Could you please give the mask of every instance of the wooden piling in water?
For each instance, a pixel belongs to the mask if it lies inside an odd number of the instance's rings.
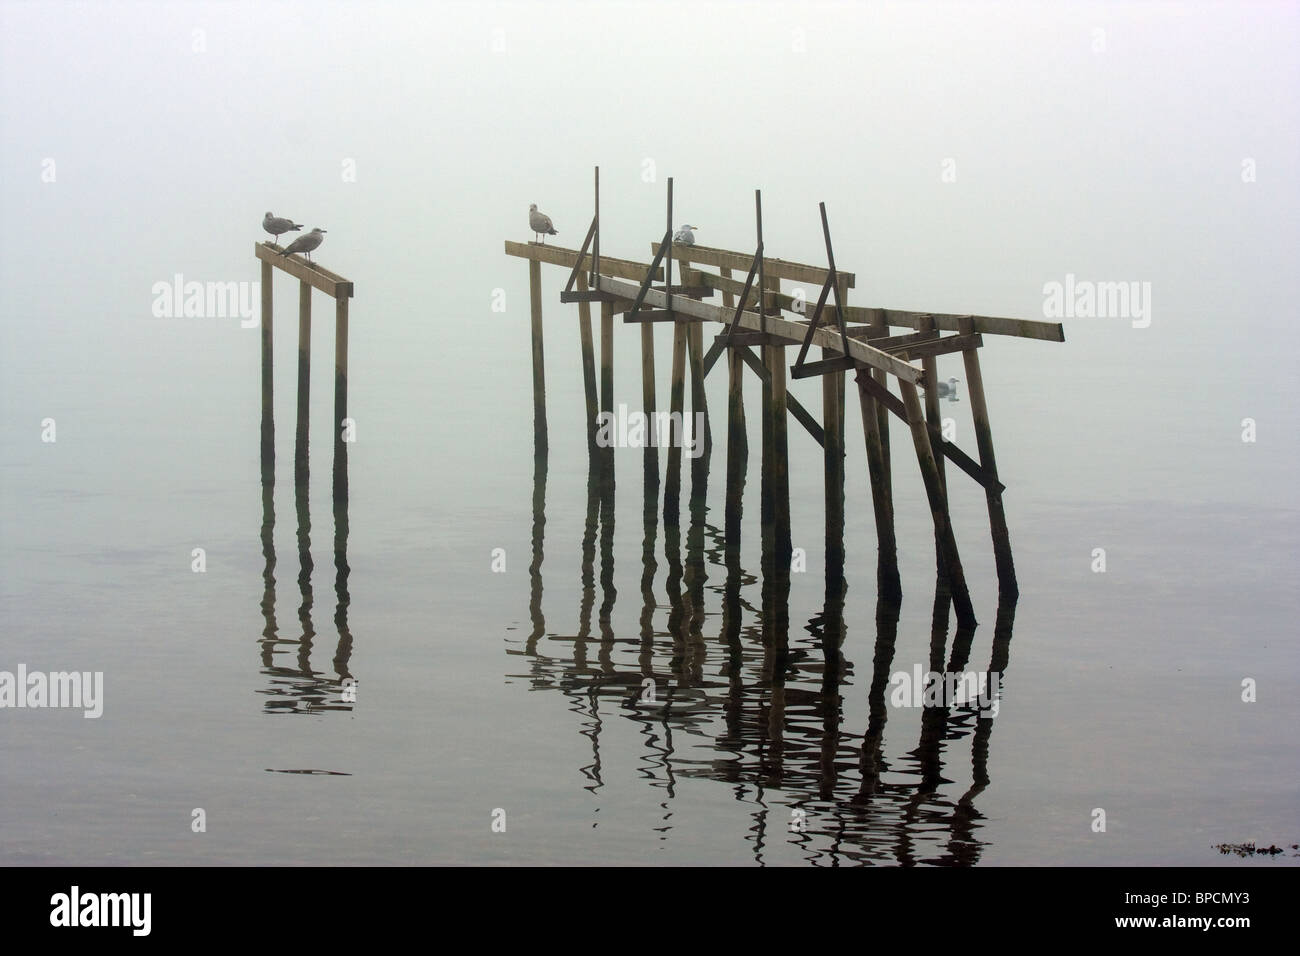
[[[263,260],[261,266],[261,443],[260,453],[262,480],[264,484],[274,483],[275,450],[273,399],[273,276],[271,262]]]
[[[997,481],[997,471],[981,368],[977,348],[962,351],[981,466]],[[1001,599],[1013,601],[1018,597],[1018,587],[1001,493],[996,486],[985,489]],[[966,318],[962,332],[967,332],[967,327],[973,327],[973,320]]]
[[[345,439],[345,421],[348,417],[347,407],[348,385],[348,297],[338,297],[336,301],[334,426],[333,489],[335,505],[346,503],[348,496],[347,443]]]
[[[641,323],[641,344],[643,411],[646,417],[648,429],[653,429],[656,418],[656,395],[654,341],[654,323]],[[652,497],[657,497],[657,489],[659,485],[659,451],[652,432],[647,437],[647,443],[643,453],[643,463],[644,481]]]
[[[614,316],[612,302],[603,301],[601,311],[601,406],[603,411],[613,414],[614,410],[613,385],[613,342]]]
[[[579,326],[587,421],[586,426],[589,452],[595,452],[598,414],[598,403],[590,302],[580,300],[578,304],[579,308]],[[588,284],[585,274],[580,272],[577,277],[576,283],[580,292],[588,292]]]
[[[926,355],[921,359],[925,385],[924,403],[931,450],[936,450],[941,447],[942,435],[940,400],[938,393],[937,360],[936,355]],[[943,550],[940,540],[936,537],[936,601],[946,600],[949,595]],[[935,453],[934,458],[942,492],[944,513],[949,514],[944,455]],[[918,334],[937,334],[933,316],[921,315],[918,321]]]
[[[946,504],[945,491],[932,448],[916,385],[900,379],[900,386],[918,460],[932,515],[936,539],[943,558],[943,569],[952,592],[952,597],[959,624],[972,625],[976,622]]]
[[[534,259],[529,261],[533,387],[534,413],[534,437],[536,454],[548,453],[548,443],[545,401],[545,386],[541,286],[541,262]]]
[[[659,441],[668,441],[667,475],[665,483],[664,514],[665,525],[678,525],[680,520],[680,502],[682,439],[681,423],[684,412],[684,395],[687,322],[677,321],[673,323],[674,330],[671,373],[669,435],[659,435]]]
[[[299,485],[308,479],[309,414],[311,334],[311,285],[303,279],[300,283],[299,310],[299,327],[295,459],[295,480]]]

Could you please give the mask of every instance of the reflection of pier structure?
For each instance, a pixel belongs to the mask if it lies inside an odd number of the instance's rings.
[[[542,339],[541,264],[559,265],[571,270],[560,301],[578,303],[590,447],[596,450],[598,415],[613,412],[613,316],[641,326],[643,411],[655,421],[654,348],[649,322],[670,321],[674,328],[669,405],[679,433],[670,437],[664,505],[665,526],[677,524],[686,367],[691,371],[692,412],[706,412],[703,383],[719,357],[727,355],[729,460],[744,444],[743,372],[748,367],[762,382],[763,533],[773,535],[772,561],[788,568],[791,551],[787,421],[792,416],[824,448],[827,528],[844,526],[844,373],[853,369],[859,394],[879,548],[878,583],[880,596],[895,605],[901,597],[894,521],[888,415],[893,414],[908,424],[932,516],[941,592],[950,594],[960,623],[974,624],[974,613],[948,511],[947,461],[981,485],[985,490],[1001,597],[1015,598],[1017,587],[979,359],[984,334],[1064,341],[1061,324],[975,315],[941,314],[847,305],[856,277],[837,268],[824,203],[820,211],[828,265],[821,267],[772,258],[765,255],[760,194],[755,193],[756,248],[750,253],[673,242],[671,178],[668,182],[668,227],[648,263],[602,256],[600,247],[599,175],[597,170],[594,218],[580,249],[506,241],[506,254],[529,259],[536,449],[543,456],[548,448]],[[963,355],[977,446],[978,461],[942,436],[936,357],[953,352]],[[791,378],[823,377],[821,422],[787,390],[787,371]],[[601,305],[600,385],[598,398],[590,303]],[[659,485],[657,452],[646,448],[646,484]],[[718,322],[725,330],[704,350],[703,325]],[[781,283],[805,283],[821,290],[809,312],[810,297]],[[796,362],[787,369],[786,348],[799,348]],[[811,346],[820,347],[821,359],[807,361]],[[680,282],[673,283],[674,262],[681,268]],[[721,306],[703,301],[721,293]],[[698,458],[693,467],[708,469]]]
[[[283,254],[277,245],[267,242],[255,244],[255,253],[261,264],[262,311],[261,316],[261,448],[262,522],[260,534],[264,559],[261,611],[265,624],[260,642],[262,671],[269,683],[265,708],[268,713],[316,713],[333,710],[351,710],[354,698],[350,668],[353,640],[348,620],[349,605],[347,547],[349,528],[348,508],[347,409],[348,365],[348,303],[354,292],[353,283],[300,256]],[[339,638],[332,661],[333,677],[312,668],[311,658],[315,642],[313,572],[309,499],[309,407],[311,351],[311,295],[314,288],[335,299],[335,355],[334,448],[332,482],[336,605],[334,619]],[[276,616],[276,557],[274,538],[275,433],[273,411],[273,267],[299,280],[299,326],[294,485],[299,565],[299,637],[283,638]],[[292,653],[292,664],[277,658]]]

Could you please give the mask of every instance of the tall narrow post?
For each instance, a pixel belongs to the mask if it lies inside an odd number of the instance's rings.
[[[261,260],[261,447],[260,451],[262,480],[264,484],[274,483],[275,450],[273,404],[273,298],[272,291],[273,277],[272,266],[269,261]]]
[[[963,351],[963,357],[981,466],[996,481],[997,471],[980,363],[977,349]],[[994,487],[985,487],[1001,599],[1013,601],[1018,597],[1018,587],[1001,493]],[[967,334],[973,331],[973,321],[964,319],[961,331]]]
[[[877,584],[879,600],[895,608],[901,604],[901,581],[898,566],[891,483],[877,406],[881,404],[872,397],[862,382],[863,376],[870,376],[872,371],[860,365],[856,372],[874,514],[878,540],[878,559]]]
[[[346,502],[348,497],[347,443],[351,436],[351,429],[347,421],[348,367],[348,317],[349,299],[341,295],[336,298],[334,429],[333,490],[335,504]]]
[[[845,558],[844,547],[845,467],[844,432],[844,372],[834,371],[822,376],[823,403],[825,520],[826,539],[825,554],[828,580],[832,574],[842,575]],[[828,359],[839,354],[829,349],[823,349],[823,356]]]
[[[694,321],[688,323],[688,353],[691,375],[692,394],[691,409],[691,438],[700,442],[700,453],[693,461],[695,465],[707,468],[711,450],[711,436],[709,427],[707,401],[704,386],[703,363],[703,333],[702,322]]]
[[[664,514],[665,526],[678,526],[680,519],[680,498],[682,439],[682,417],[684,413],[684,390],[686,343],[686,322],[673,322],[674,331],[670,395],[669,434],[658,436],[658,440],[668,442],[667,474],[665,483]]]
[[[942,436],[942,426],[938,391],[937,358],[932,355],[922,357],[922,368],[925,385],[924,403],[927,427],[931,447],[935,452],[934,456],[937,472],[942,486],[944,511],[948,513],[948,497],[946,491],[945,457],[939,452]],[[947,600],[949,586],[945,572],[945,562],[941,541],[936,537],[936,565],[937,569],[936,602]],[[921,315],[918,319],[918,333],[933,333],[936,327],[933,315]]]
[[[654,342],[654,323],[640,323],[642,363],[643,410],[649,428],[653,429],[656,418],[656,400]],[[659,483],[659,458],[658,443],[654,440],[652,431],[643,454],[643,468],[648,497],[657,498],[657,491]]]
[[[772,475],[772,497],[774,528],[774,556],[780,569],[788,570],[792,552],[789,486],[786,346],[777,344],[763,346],[771,379],[771,453],[769,463]],[[760,302],[765,302],[767,292],[779,292],[779,279],[772,276],[760,290]],[[765,305],[760,308],[766,314]]]
[[[976,621],[946,505],[944,485],[939,473],[915,383],[900,379],[899,383],[932,515],[938,546],[943,557],[943,568],[950,586],[959,624],[974,625]]]
[[[308,479],[309,409],[311,334],[311,285],[304,280],[300,282],[297,405],[295,455],[295,484],[304,484]]]
[[[603,411],[613,414],[613,347],[614,323],[613,302],[603,301],[601,311],[601,406]]]
[[[586,411],[586,427],[589,451],[594,453],[596,448],[597,422],[599,409],[598,402],[591,311],[589,302],[581,299],[578,303],[581,351]],[[588,292],[587,278],[580,272],[575,283],[580,292]]]
[[[535,259],[529,259],[533,381],[535,454],[543,455],[548,453],[547,423],[546,418],[541,288],[541,263]]]

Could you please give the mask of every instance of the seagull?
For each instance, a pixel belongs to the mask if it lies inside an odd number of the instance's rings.
[[[275,216],[269,211],[264,215],[263,226],[264,230],[274,236],[277,242],[281,234],[302,229],[302,224],[296,224],[290,219]]]
[[[305,253],[309,261],[311,261],[310,252],[315,249],[322,243],[326,230],[316,227],[310,232],[297,238],[282,251],[282,255],[300,252]]]
[[[557,231],[553,227],[552,221],[549,216],[538,211],[537,204],[530,204],[529,211],[529,221],[530,227],[535,234],[542,234],[542,244],[544,244],[544,235],[557,235]]]
[[[698,229],[698,226],[686,224],[681,226],[673,236],[673,242],[689,245],[694,245],[695,241],[694,239],[693,230]]]
[[[956,392],[956,386],[959,380],[955,378],[951,378],[946,382],[939,382],[937,386],[938,397],[948,397],[950,401],[957,401]]]

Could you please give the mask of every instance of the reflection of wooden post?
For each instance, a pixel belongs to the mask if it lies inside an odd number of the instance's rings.
[[[272,293],[273,277],[271,262],[263,260],[261,264],[261,452],[262,482],[269,483],[274,482],[274,466],[275,460],[273,402],[273,297]]]
[[[529,260],[532,349],[535,453],[540,454],[547,454],[548,448],[545,396],[540,260]]]
[[[986,401],[982,380],[981,368],[977,349],[968,349],[963,352],[963,357],[981,466],[996,482],[997,472]],[[985,487],[999,584],[999,593],[1002,598],[1014,601],[1019,594],[1001,493],[996,487]],[[960,331],[965,335],[973,330],[973,319],[963,319]]]
[[[934,523],[936,539],[943,558],[943,570],[950,586],[959,624],[972,625],[976,622],[946,504],[945,491],[932,448],[916,385],[903,379],[898,379]]]
[[[298,362],[296,439],[295,448],[295,479],[297,483],[306,482],[308,474],[309,407],[311,335],[311,285],[303,279],[300,283]]]
[[[578,304],[579,310],[579,322],[587,422],[587,432],[589,451],[594,451],[597,426],[598,406],[591,313],[589,301],[580,300]],[[576,282],[578,290],[582,292],[588,291],[588,283],[585,273],[579,272]]]
[[[348,298],[344,296],[336,299],[336,344],[335,371],[333,486],[334,498],[340,502],[346,501],[348,494],[347,463],[347,444],[344,438],[344,424],[347,417],[348,365]]]

